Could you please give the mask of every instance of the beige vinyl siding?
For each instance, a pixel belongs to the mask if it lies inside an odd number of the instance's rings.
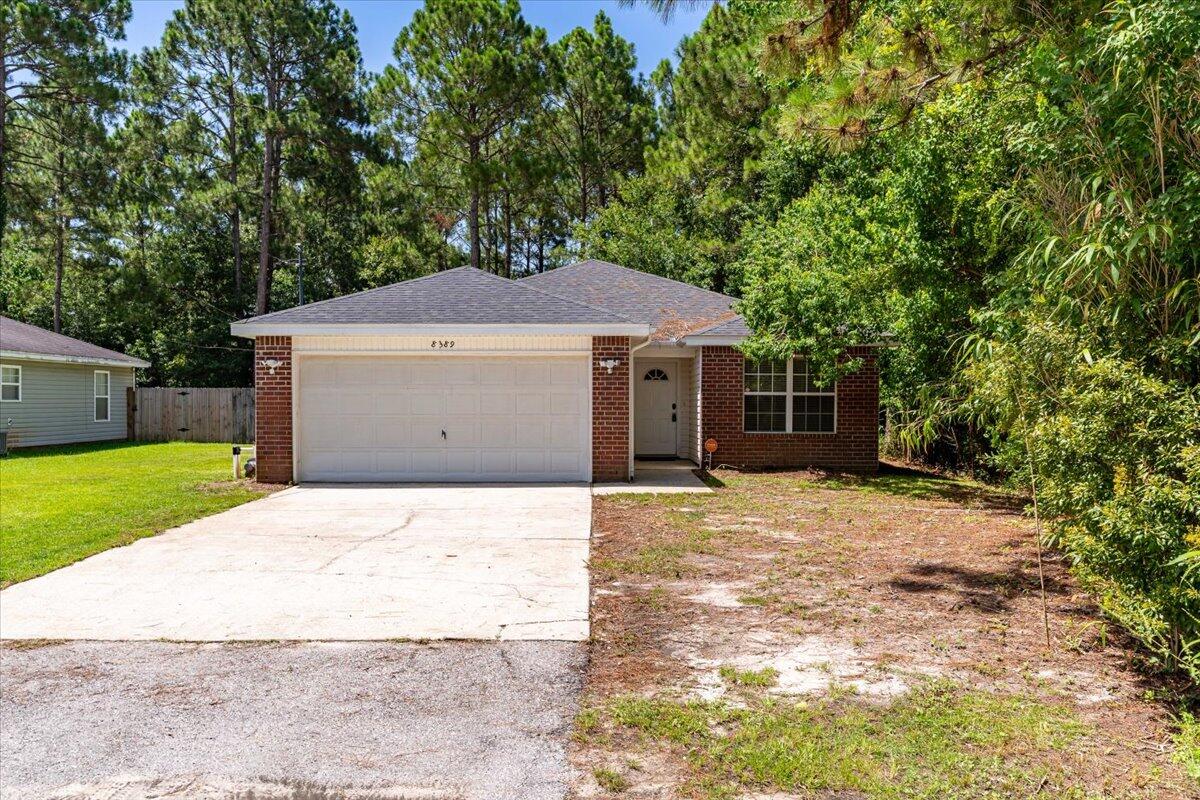
[[[4,358],[2,364],[21,367],[21,401],[0,401],[0,428],[8,431],[8,447],[22,447],[126,439],[126,389],[134,384],[134,369],[130,367],[105,366],[46,362]],[[94,373],[97,369],[110,373],[110,413],[108,422],[94,422]]]
[[[679,412],[679,433],[677,449],[678,457],[697,460],[696,387],[696,372],[693,359],[679,359],[678,364],[680,395],[678,404]]]

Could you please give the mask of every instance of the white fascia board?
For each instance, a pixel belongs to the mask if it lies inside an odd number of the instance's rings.
[[[0,358],[6,359],[58,363],[63,363],[134,368],[147,368],[151,366],[149,362],[143,360],[130,357],[130,360],[120,360],[97,357],[74,356],[55,354],[46,354],[4,350],[0,350]]]
[[[377,324],[355,323],[327,324],[303,324],[236,322],[230,325],[231,335],[247,338],[259,336],[322,336],[433,335],[437,336],[468,335],[583,335],[606,336],[650,336],[650,324],[630,323],[581,324]]]
[[[748,337],[743,336],[715,335],[708,336],[704,335],[684,336],[680,341],[687,346],[731,346],[740,344],[746,341]]]

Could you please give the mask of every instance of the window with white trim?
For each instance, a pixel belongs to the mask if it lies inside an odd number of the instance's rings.
[[[110,422],[110,372],[97,370],[94,374],[94,422]]]
[[[0,365],[0,400],[15,402],[20,402],[22,398],[22,367],[13,365]]]
[[[744,431],[750,433],[833,433],[836,429],[836,391],[833,385],[822,387],[817,385],[816,375],[805,358],[793,358],[788,360],[744,361]]]

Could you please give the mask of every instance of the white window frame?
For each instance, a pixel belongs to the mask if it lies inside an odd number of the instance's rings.
[[[0,365],[4,370],[13,369],[17,370],[17,379],[15,383],[3,380],[2,370],[0,370],[0,386],[17,386],[17,397],[14,399],[3,399],[3,402],[21,402],[23,398],[23,371],[21,365],[1,364]],[[2,390],[0,390],[0,397],[2,397]]]
[[[837,433],[838,425],[838,408],[836,383],[827,389],[815,391],[794,391],[795,363],[804,357],[794,356],[786,360],[786,371],[785,429],[781,431],[769,431],[747,430],[745,418],[745,398],[749,396],[779,396],[782,392],[774,391],[747,391],[745,387],[745,363],[752,363],[748,358],[744,361],[742,372],[743,385],[742,430],[745,435],[833,435]],[[833,415],[833,428],[829,431],[794,431],[794,400],[795,396],[818,396],[823,397],[832,396],[834,404]]]
[[[111,422],[111,372],[107,370],[94,370],[93,375],[93,421],[97,423],[104,423]],[[102,398],[106,399],[106,417],[102,419],[96,415],[96,400]],[[105,387],[106,393],[102,395],[97,392],[96,385],[96,377],[100,374],[106,375]]]

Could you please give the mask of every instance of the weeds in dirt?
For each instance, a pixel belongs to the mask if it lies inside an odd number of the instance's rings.
[[[1067,776],[1023,765],[1023,755],[1035,751],[1063,751],[1086,730],[1065,708],[1014,697],[969,690],[944,681],[931,681],[887,706],[864,704],[845,692],[802,703],[764,698],[745,709],[719,702],[681,701],[628,696],[616,699],[607,708],[607,716],[616,725],[673,743],[686,753],[693,787],[703,798],[730,798],[747,789],[792,792],[861,792],[871,798],[1061,797],[1076,789]]]
[[[1188,777],[1200,784],[1200,718],[1189,712],[1183,710],[1177,720],[1179,730],[1174,737],[1175,750],[1174,758],[1183,768]]]
[[[622,775],[614,770],[606,768],[598,768],[593,771],[593,776],[601,787],[607,791],[615,793],[621,793],[628,789],[630,785],[628,780]]]
[[[719,669],[719,675],[725,682],[735,686],[761,688],[773,687],[778,681],[779,671],[771,667],[767,667],[760,670],[740,670],[731,665],[722,665]]]

